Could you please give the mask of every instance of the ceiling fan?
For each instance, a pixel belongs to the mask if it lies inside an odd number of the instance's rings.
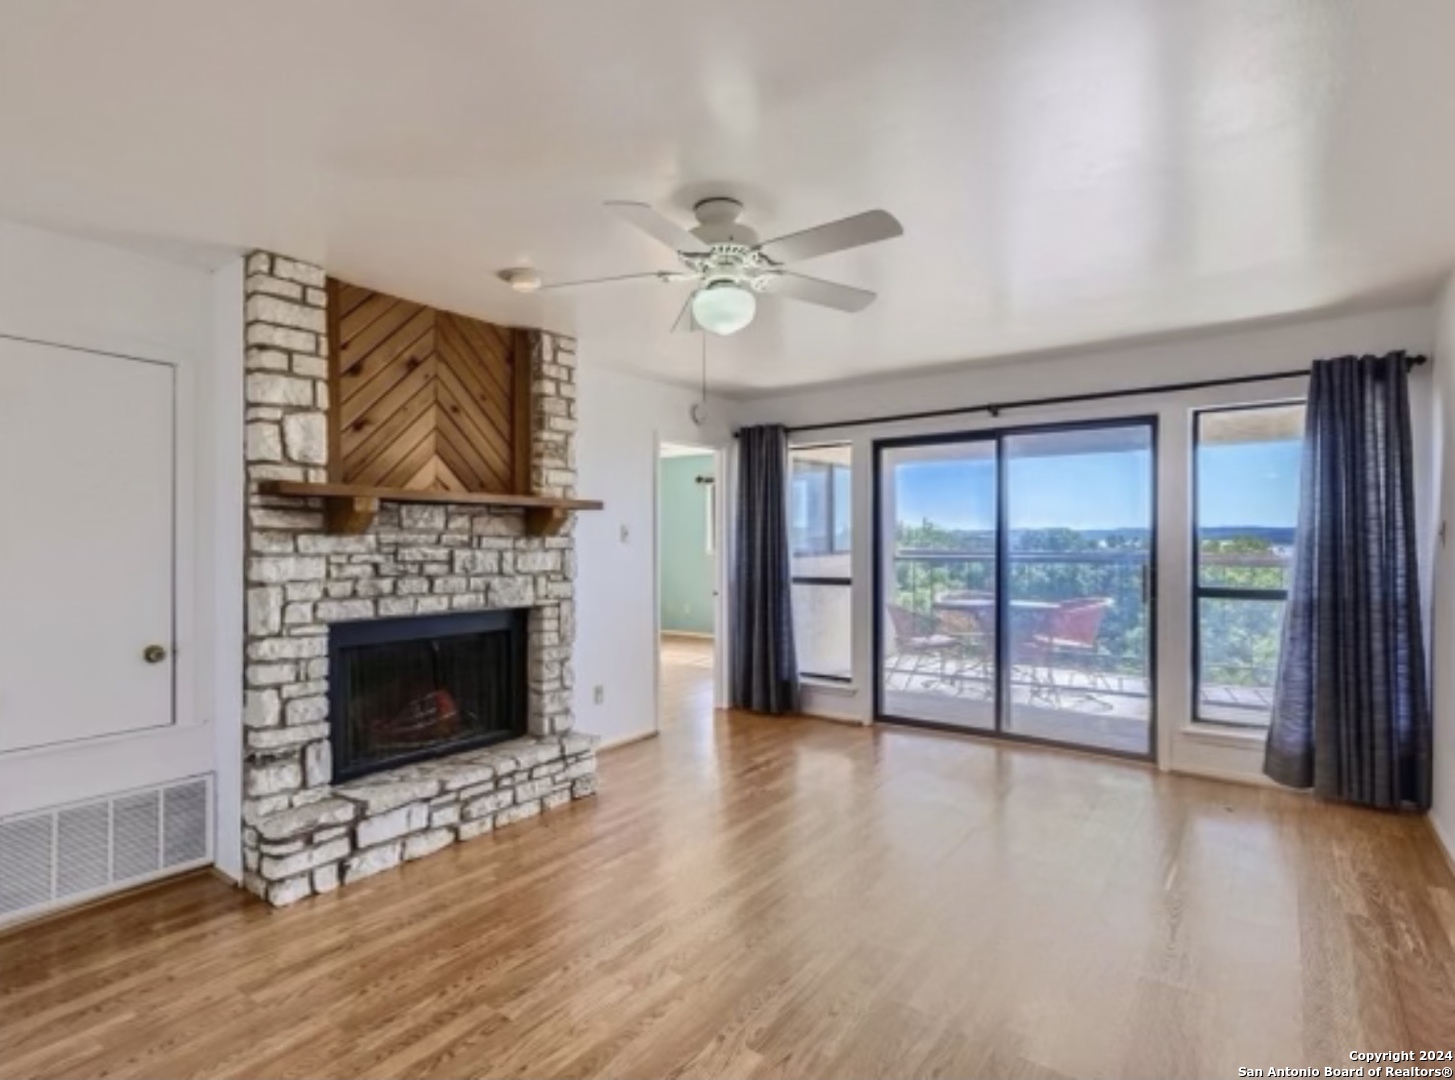
[[[735,333],[750,325],[757,311],[757,294],[777,295],[849,312],[861,311],[876,298],[874,292],[794,273],[786,265],[900,236],[904,230],[896,218],[884,210],[874,210],[760,243],[756,231],[739,221],[743,205],[729,197],[711,197],[693,206],[698,226],[686,230],[644,203],[611,201],[604,205],[617,216],[673,249],[684,269],[630,274],[591,280],[541,284],[531,271],[506,271],[505,277],[515,288],[526,282],[525,291],[565,289],[597,284],[651,278],[670,283],[696,283],[672,328],[678,332],[702,329],[721,336]]]

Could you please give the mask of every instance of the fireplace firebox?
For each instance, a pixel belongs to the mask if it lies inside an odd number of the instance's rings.
[[[514,609],[338,623],[330,627],[330,732],[335,782],[517,737],[526,733],[527,610]]]

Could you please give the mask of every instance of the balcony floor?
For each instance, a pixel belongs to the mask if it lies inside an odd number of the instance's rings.
[[[1013,734],[1123,753],[1146,754],[1150,753],[1150,705],[1147,680],[1139,675],[1091,675],[1077,669],[1017,666],[1011,689],[1012,702],[1007,731]],[[890,716],[953,726],[975,731],[994,731],[994,679],[986,672],[957,670],[953,664],[942,674],[931,661],[922,661],[919,670],[908,669],[908,662],[891,659],[884,682],[884,712]],[[1266,713],[1272,692],[1266,687],[1207,686],[1204,691],[1201,719],[1249,726]]]

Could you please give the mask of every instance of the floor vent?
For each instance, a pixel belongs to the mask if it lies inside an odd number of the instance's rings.
[[[211,856],[211,777],[200,777],[156,788],[132,792],[0,820],[0,922],[31,915],[147,881],[181,869],[207,864]]]

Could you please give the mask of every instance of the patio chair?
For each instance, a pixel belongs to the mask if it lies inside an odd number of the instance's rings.
[[[968,599],[990,601],[990,594],[962,593],[945,593],[936,604],[936,632],[954,638],[959,644],[956,677],[958,689],[966,679],[989,684],[993,682],[994,664],[994,611],[992,607],[959,609],[937,606],[942,601]]]
[[[893,661],[887,668],[889,673],[903,673],[911,676],[920,674],[922,661],[929,659],[937,663],[937,673],[931,687],[944,682],[948,673],[947,659],[960,651],[960,643],[956,638],[937,631],[934,618],[921,614],[891,603],[887,608],[896,639],[896,651]]]
[[[1041,626],[1027,641],[1028,650],[1038,655],[1047,668],[1047,687],[1059,706],[1062,687],[1055,682],[1054,668],[1057,663],[1064,663],[1086,678],[1091,690],[1078,691],[1077,696],[1090,700],[1107,709],[1113,708],[1112,703],[1094,694],[1095,689],[1111,690],[1111,686],[1101,668],[1102,655],[1098,644],[1101,625],[1114,601],[1109,597],[1086,597],[1064,601],[1048,614]]]

